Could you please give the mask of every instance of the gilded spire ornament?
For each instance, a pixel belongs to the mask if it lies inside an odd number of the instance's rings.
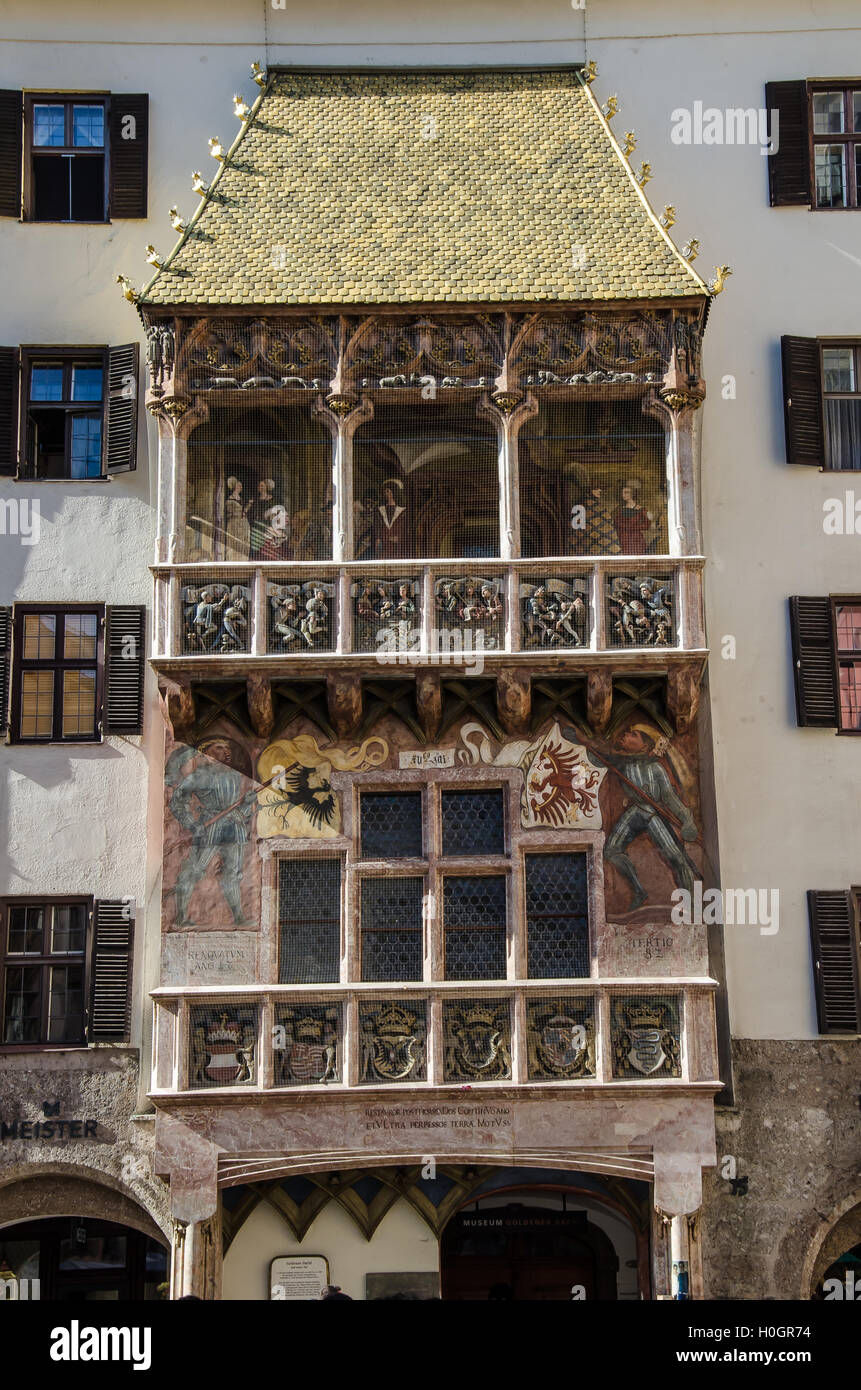
[[[624,155],[628,157],[632,154],[637,144],[637,142],[634,131],[625,132],[624,140],[625,138],[625,147],[623,151]]]
[[[187,224],[180,215],[176,206],[172,206],[169,210],[169,216],[171,224],[174,230],[181,234],[186,230]]]
[[[192,175],[192,185],[193,191],[197,192],[203,198],[209,190],[209,185],[203,179],[201,171],[194,171]]]
[[[209,150],[212,157],[222,163],[226,156],[226,152],[218,137],[209,138]]]
[[[726,280],[733,272],[729,266],[724,265],[722,266],[716,266],[714,279],[708,285],[708,289],[713,295],[717,295],[721,293],[725,287]]]
[[[598,70],[595,60],[589,60],[582,72],[583,80],[590,85],[595,80],[598,75]]]
[[[251,64],[251,75],[256,84],[262,88],[266,83],[266,75],[258,61],[254,60]]]
[[[636,176],[636,180],[642,188],[652,177],[652,172],[650,163],[646,162],[642,162],[639,170]]]
[[[157,270],[163,269],[163,258],[156,251],[152,244],[148,244],[145,249],[147,262]]]
[[[690,262],[696,259],[699,252],[700,242],[698,238],[690,237],[684,246],[681,253],[684,258]]]
[[[608,99],[601,109],[605,117],[609,121],[618,113],[618,98],[617,94],[613,94]]]
[[[132,303],[136,303],[139,297],[138,293],[134,288],[130,280],[121,273],[116,274],[116,283],[121,285],[124,296],[126,300]]]
[[[658,219],[660,224],[665,230],[669,230],[676,222],[676,209],[671,205],[665,205],[663,215]]]
[[[251,113],[251,109],[240,95],[234,94],[233,100],[235,116],[245,125]]]

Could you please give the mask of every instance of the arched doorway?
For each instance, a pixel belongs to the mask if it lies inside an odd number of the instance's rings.
[[[169,1275],[167,1247],[148,1234],[120,1223],[83,1216],[41,1218],[0,1228],[0,1297],[64,1302],[145,1300],[152,1301],[166,1298]]]
[[[620,1263],[611,1239],[574,1200],[552,1209],[541,1203],[541,1199],[525,1192],[510,1194],[502,1205],[498,1200],[479,1201],[456,1214],[448,1223],[441,1237],[440,1255],[442,1299],[452,1301],[476,1301],[497,1300],[526,1301],[617,1300],[616,1272]]]

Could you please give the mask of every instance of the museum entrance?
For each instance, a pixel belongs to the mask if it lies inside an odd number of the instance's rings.
[[[64,1302],[146,1300],[153,1301],[168,1297],[168,1251],[163,1245],[142,1232],[115,1222],[75,1216],[28,1221],[0,1229],[0,1297]]]
[[[502,1205],[478,1202],[453,1216],[441,1238],[441,1287],[443,1301],[527,1301],[614,1300],[618,1297],[616,1274],[619,1262],[611,1239],[590,1220],[586,1210],[550,1208],[514,1199]]]

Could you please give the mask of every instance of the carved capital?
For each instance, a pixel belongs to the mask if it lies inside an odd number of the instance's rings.
[[[329,719],[339,738],[346,739],[355,736],[361,723],[363,706],[361,680],[359,674],[347,673],[328,673],[327,678],[327,700]]]
[[[500,721],[507,733],[511,735],[521,734],[527,731],[531,713],[531,680],[528,670],[517,668],[504,670],[498,674],[496,685],[497,707]]]
[[[360,404],[355,397],[347,395],[332,395],[326,398],[326,407],[340,418],[346,418]]]
[[[611,716],[613,696],[612,673],[608,670],[600,668],[589,670],[587,677],[587,712],[590,726],[596,734],[604,735],[609,725]]]
[[[679,413],[688,409],[698,409],[702,403],[703,396],[695,391],[687,390],[669,390],[660,392],[661,398],[673,413]]]
[[[504,415],[511,415],[524,398],[518,393],[510,391],[497,391],[492,394],[491,399],[493,403]]]
[[[667,677],[667,709],[673,721],[676,732],[683,733],[690,727],[696,715],[700,696],[701,673],[689,666],[670,667]]]

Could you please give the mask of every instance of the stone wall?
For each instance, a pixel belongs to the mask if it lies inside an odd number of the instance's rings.
[[[807,1299],[830,1261],[861,1239],[861,1175],[861,1127],[859,1123],[859,1071],[861,1043],[851,1040],[745,1040],[733,1041],[736,1107],[716,1111],[718,1168],[704,1174],[703,1251],[706,1299]],[[730,1178],[721,1176],[725,1155],[736,1158],[736,1196]]]

